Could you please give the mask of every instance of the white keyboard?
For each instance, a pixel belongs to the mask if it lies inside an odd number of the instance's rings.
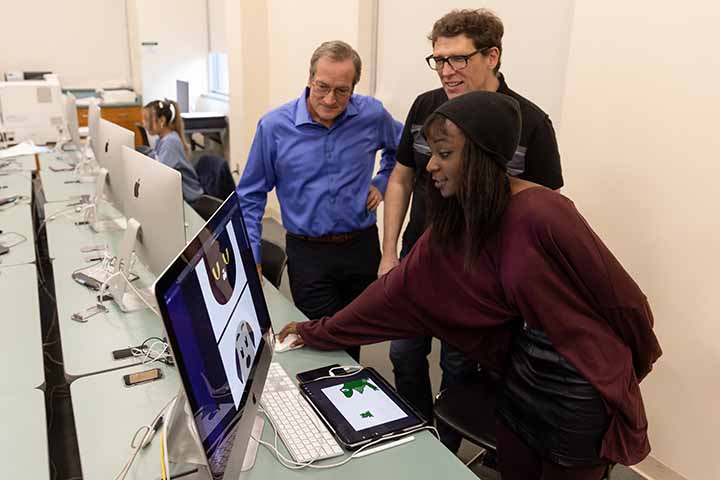
[[[295,460],[302,463],[309,461],[341,456],[344,452],[301,394],[297,387],[279,363],[271,362],[261,401],[263,407],[287,449]]]

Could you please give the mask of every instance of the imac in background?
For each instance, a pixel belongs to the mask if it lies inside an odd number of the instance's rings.
[[[133,254],[149,271],[155,277],[162,273],[170,263],[185,246],[186,234],[185,230],[184,207],[181,183],[181,173],[159,162],[136,151],[131,146],[123,145],[121,156],[127,181],[125,187],[122,203],[127,220],[127,227],[118,254],[118,267],[125,274],[111,284],[111,292],[118,306],[124,311],[131,311],[144,308],[147,301],[155,303],[150,292],[141,291],[142,299],[127,293],[127,277],[133,270]]]

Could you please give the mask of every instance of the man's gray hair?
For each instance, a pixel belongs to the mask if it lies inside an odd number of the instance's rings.
[[[329,57],[333,62],[338,62],[351,59],[355,69],[355,75],[353,81],[353,87],[359,82],[361,74],[361,60],[359,54],[348,44],[339,40],[323,42],[314,52],[311,58],[309,71],[311,80],[316,72],[317,63],[321,57]]]

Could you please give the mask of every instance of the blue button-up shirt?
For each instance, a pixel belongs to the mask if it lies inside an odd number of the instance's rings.
[[[307,87],[300,97],[264,115],[259,122],[246,165],[237,189],[255,259],[260,264],[261,221],[266,205],[267,193],[275,187],[279,199],[283,224],[288,232],[315,237],[337,233],[345,233],[370,227],[376,223],[376,213],[368,211],[366,205],[370,184],[374,185],[384,195],[389,176],[395,164],[395,154],[402,130],[402,124],[394,119],[377,99],[356,94],[352,95],[344,112],[337,117],[329,128],[313,120],[307,108]],[[380,168],[376,176],[372,177],[377,150],[383,150]]]

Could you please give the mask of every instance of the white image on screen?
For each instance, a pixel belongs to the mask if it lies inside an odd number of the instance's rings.
[[[233,251],[233,256],[228,259],[227,268],[234,268],[235,274],[234,286],[229,299],[223,304],[219,303],[212,291],[210,276],[204,261],[200,261],[195,268],[205,305],[211,321],[218,348],[235,406],[239,408],[242,396],[261,336],[261,332],[250,293],[247,287],[247,279],[241,264],[240,254],[232,223],[228,223],[226,229]],[[226,278],[228,272],[224,271],[219,276]],[[226,257],[221,257],[224,263]]]
[[[363,378],[359,380],[350,381],[340,385],[325,388],[321,390],[324,394],[354,429],[358,431],[401,419],[408,416],[371,380]]]

